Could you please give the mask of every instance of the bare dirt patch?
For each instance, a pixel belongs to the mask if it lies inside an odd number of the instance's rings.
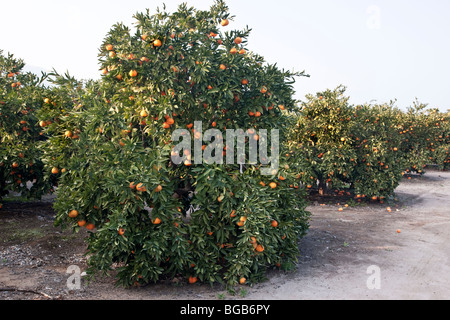
[[[342,213],[337,210],[344,204],[312,205],[307,209],[312,213],[310,232],[300,243],[301,255],[294,271],[286,272],[276,270],[268,271],[268,281],[249,287],[238,287],[234,296],[221,286],[198,285],[188,286],[184,280],[157,283],[143,288],[124,289],[115,287],[113,277],[99,278],[90,283],[82,282],[81,290],[68,290],[67,285],[67,268],[72,265],[79,266],[82,271],[86,268],[84,233],[75,234],[53,227],[54,213],[50,202],[26,203],[6,203],[0,211],[0,288],[27,290],[31,292],[0,291],[0,300],[38,299],[99,300],[191,300],[230,299],[275,300],[324,299],[336,300],[359,299],[450,299],[450,232],[450,172],[429,171],[425,176],[403,181],[396,191],[397,202],[382,204],[369,204],[347,207]],[[371,275],[366,272],[370,266],[380,267],[381,289],[370,290],[367,286],[367,280]],[[390,205],[392,212],[385,210]]]

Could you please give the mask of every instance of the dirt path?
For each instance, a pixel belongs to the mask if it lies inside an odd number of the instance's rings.
[[[74,235],[53,227],[53,214],[50,203],[6,204],[0,212],[0,288],[6,287],[41,292],[58,299],[134,299],[170,300],[177,299],[192,300],[215,299],[289,300],[316,299],[450,299],[450,199],[450,172],[429,171],[425,176],[403,181],[396,191],[399,205],[391,204],[393,210],[390,214],[386,209],[387,205],[371,205],[351,207],[340,213],[336,205],[311,206],[312,217],[310,233],[301,241],[301,255],[297,269],[290,272],[270,271],[266,282],[250,287],[246,287],[235,295],[231,295],[221,286],[196,285],[191,287],[183,282],[160,283],[137,289],[114,288],[113,278],[103,278],[89,284],[82,282],[81,290],[68,290],[66,269],[71,265],[77,265],[83,270],[85,266],[83,234]],[[0,299],[46,299],[44,295],[16,292],[0,292]],[[377,275],[366,273],[370,266],[377,266],[380,273],[380,289],[369,289],[367,285],[368,279]]]

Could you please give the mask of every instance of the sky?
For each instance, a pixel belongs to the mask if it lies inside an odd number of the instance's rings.
[[[235,18],[227,29],[243,29],[248,25],[252,30],[248,42],[248,49],[264,57],[271,64],[276,63],[283,69],[306,72],[311,78],[298,78],[295,85],[296,99],[305,100],[305,95],[335,88],[340,85],[346,85],[351,104],[384,103],[395,99],[398,107],[404,109],[410,106],[416,98],[431,107],[446,111],[450,108],[450,100],[446,98],[450,88],[450,18],[450,0],[370,0],[276,0],[227,0],[227,4]],[[13,53],[16,57],[24,59],[30,71],[57,69],[59,73],[67,72],[79,79],[99,79],[98,49],[107,33],[115,23],[120,22],[132,27],[134,13],[146,11],[156,12],[156,8],[166,4],[168,11],[173,12],[182,1],[203,11],[211,6],[213,0],[119,0],[80,0],[76,1],[56,0],[23,0],[18,3],[10,1],[0,1],[0,50]]]

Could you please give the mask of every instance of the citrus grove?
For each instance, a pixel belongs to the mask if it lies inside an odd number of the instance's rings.
[[[51,181],[45,175],[42,154],[38,148],[38,142],[44,140],[36,113],[42,105],[43,94],[44,90],[41,84],[44,78],[40,78],[29,72],[23,73],[24,62],[10,54],[5,56],[0,50],[0,181],[0,199],[11,191],[19,192],[24,197],[39,198],[50,191],[56,181]],[[31,186],[26,184],[31,181],[35,182]]]
[[[174,14],[162,10],[153,15],[148,12],[135,14],[135,30],[120,24],[114,25],[104,39],[99,52],[100,80],[79,81],[68,74],[60,75],[56,71],[46,76],[51,85],[43,85],[43,79],[22,71],[23,61],[1,55],[0,66],[0,198],[12,190],[37,199],[47,192],[55,192],[56,225],[76,231],[88,230],[88,273],[92,276],[116,271],[118,283],[124,286],[137,286],[167,278],[182,277],[189,283],[224,283],[231,286],[260,282],[269,268],[292,269],[295,265],[299,252],[299,240],[307,233],[310,215],[306,210],[308,194],[338,192],[359,200],[382,201],[391,197],[404,175],[413,173],[424,174],[427,165],[435,165],[444,170],[450,167],[449,147],[450,115],[416,102],[405,112],[392,104],[351,106],[344,86],[307,96],[304,102],[294,100],[293,83],[305,73],[291,73],[269,64],[247,47],[250,30],[232,30],[233,20],[224,1],[217,1],[207,12],[181,5]],[[210,128],[223,133],[228,129],[244,129],[247,142],[266,140],[260,130],[278,129],[280,133],[279,169],[268,176],[262,173],[263,166],[247,159],[243,164],[198,164],[198,152],[183,150],[179,155],[172,134],[181,128],[192,146],[199,145],[202,152],[208,152],[210,144],[225,138],[218,135],[206,140],[202,133]],[[223,149],[214,152],[226,157],[234,143],[224,139]],[[174,155],[182,156],[183,160],[179,165],[172,161]]]

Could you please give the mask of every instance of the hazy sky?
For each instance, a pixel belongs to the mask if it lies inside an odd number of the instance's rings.
[[[397,105],[402,108],[409,106],[417,96],[419,100],[444,111],[450,108],[450,101],[447,97],[450,90],[450,0],[371,0],[321,0],[309,1],[227,0],[230,11],[237,18],[227,28],[241,29],[247,25],[254,30],[249,39],[248,48],[265,57],[267,61],[289,70],[306,71],[312,78],[300,78],[296,84],[297,98],[302,100],[306,94],[337,87],[340,83],[347,86],[352,103],[362,103],[371,101],[386,102],[397,98]],[[174,11],[182,0],[124,1],[111,0],[79,1],[51,0],[23,0],[19,2],[0,1],[0,49],[24,59],[28,65],[45,69],[54,68],[60,72],[68,71],[78,78],[100,78],[97,54],[103,39],[113,24],[120,21],[132,27],[134,13],[149,8],[153,12],[165,2],[169,11]],[[201,9],[208,9],[213,0],[192,0],[184,2]]]

